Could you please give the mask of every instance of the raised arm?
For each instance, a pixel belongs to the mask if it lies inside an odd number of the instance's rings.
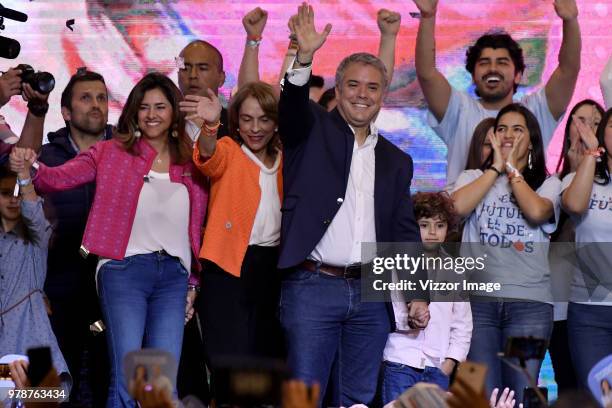
[[[179,102],[179,110],[187,115],[184,119],[193,121],[195,123],[201,123],[201,131],[198,141],[198,145],[201,157],[205,159],[209,158],[214,154],[217,141],[217,131],[220,125],[220,120],[222,107],[218,98],[212,90],[208,88],[207,96],[187,95],[184,101]]]
[[[310,77],[313,58],[315,53],[324,43],[331,29],[331,24],[327,24],[322,32],[316,32],[313,8],[306,3],[299,6],[297,15],[291,17],[289,23],[291,31],[295,33],[299,48],[294,62],[287,72],[285,84],[281,93],[279,105],[279,130],[284,148],[295,146],[307,137],[312,125],[312,114],[309,107],[309,100],[307,83]]]
[[[578,21],[578,11],[575,0],[554,0],[554,7],[557,14],[563,21],[563,38],[558,57],[558,65],[551,76],[546,85],[545,90],[549,109],[553,117],[558,120],[565,111],[572,97],[580,69],[581,51],[581,38],[580,29]]]
[[[417,77],[427,102],[429,109],[438,121],[442,121],[449,103],[451,94],[451,89],[450,85],[446,79],[436,67],[435,51],[435,23],[438,0],[414,0],[421,14],[417,36],[415,55],[415,62]]]
[[[583,123],[575,116],[573,122],[577,128],[581,139],[585,145],[587,152],[583,157],[578,167],[575,175],[569,186],[562,193],[561,201],[563,209],[572,214],[579,215],[583,213],[587,210],[591,196],[596,165],[596,158],[593,154],[598,148],[598,141],[591,128]]]
[[[611,55],[604,69],[601,74],[600,79],[600,85],[606,108],[607,109],[612,108],[612,55]]]
[[[260,81],[259,70],[259,45],[262,40],[262,36],[268,17],[267,11],[257,7],[246,14],[243,18],[242,23],[247,35],[238,77],[238,88],[242,87],[245,83]]]
[[[44,214],[43,209],[42,202],[37,195],[31,180],[30,171],[31,165],[36,159],[36,153],[31,149],[15,147],[11,152],[10,159],[11,169],[17,173],[17,177],[21,185],[19,189],[19,193],[22,199],[21,207],[22,209],[22,217],[30,238],[35,245],[39,247],[47,247],[51,232],[51,227]]]
[[[29,84],[23,82],[23,97],[28,103],[28,112],[17,146],[22,147],[30,148],[37,151],[41,148],[42,144],[45,116],[49,107],[48,100],[49,94],[42,94],[33,90]]]
[[[393,76],[395,61],[395,49],[397,36],[399,32],[401,20],[401,16],[399,13],[385,9],[380,9],[377,14],[377,23],[381,34],[380,39],[378,56],[385,65],[387,72],[387,82],[390,86]]]

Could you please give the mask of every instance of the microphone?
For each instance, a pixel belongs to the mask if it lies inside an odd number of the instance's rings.
[[[0,36],[0,58],[15,59],[19,55],[20,51],[20,43],[16,40],[5,37]]]
[[[6,18],[17,21],[22,22],[26,22],[28,18],[29,17],[25,14],[21,12],[11,9],[5,7],[1,5],[0,6],[0,16]]]

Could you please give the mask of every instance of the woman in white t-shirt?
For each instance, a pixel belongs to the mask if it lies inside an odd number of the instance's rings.
[[[483,283],[499,283],[501,288],[493,291],[471,291],[471,300],[474,327],[468,359],[488,364],[487,389],[489,393],[495,388],[508,387],[517,391],[517,400],[522,400],[522,390],[530,384],[525,376],[501,361],[497,354],[503,350],[509,337],[531,336],[548,340],[552,329],[552,297],[550,288],[548,258],[548,235],[555,230],[559,207],[560,181],[555,177],[547,177],[541,132],[536,117],[521,104],[511,104],[501,110],[495,120],[495,132],[491,137],[493,163],[487,168],[464,171],[457,180],[453,197],[457,214],[467,217],[462,239],[462,256],[485,257],[485,269],[471,275],[469,281]],[[537,378],[542,360],[527,360],[526,366],[531,376]]]
[[[584,387],[588,387],[588,375],[590,370],[599,360],[612,353],[612,245],[612,186],[610,175],[612,168],[612,108],[604,114],[595,135],[591,129],[580,121],[574,119],[585,148],[585,154],[575,173],[568,174],[562,181],[562,204],[565,211],[569,213],[576,226],[576,256],[578,261],[571,287],[570,302],[568,309],[568,333],[570,349],[578,380]]]

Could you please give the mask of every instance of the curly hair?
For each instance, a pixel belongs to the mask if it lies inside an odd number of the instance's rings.
[[[447,223],[449,231],[454,230],[458,223],[458,216],[454,207],[453,201],[446,191],[441,191],[439,192],[419,192],[413,195],[414,211],[416,219],[425,218],[433,218],[438,217]]]

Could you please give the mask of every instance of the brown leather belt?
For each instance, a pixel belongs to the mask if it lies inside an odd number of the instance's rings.
[[[340,267],[314,261],[310,260],[307,260],[300,264],[300,268],[312,272],[316,272],[318,271],[330,275],[338,277],[353,279],[357,279],[361,278],[362,266],[366,266],[369,264],[365,264],[357,263],[348,265],[344,267]]]

